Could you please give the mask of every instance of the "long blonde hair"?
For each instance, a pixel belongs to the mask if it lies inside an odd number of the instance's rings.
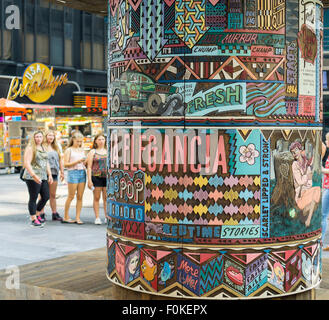
[[[35,162],[37,150],[37,147],[35,141],[35,136],[40,133],[43,135],[43,141],[45,137],[43,132],[40,130],[36,130],[32,135],[32,136],[29,141],[28,146],[31,147],[32,151],[32,159],[31,164],[34,164]],[[41,146],[43,143],[42,141]]]
[[[72,134],[68,147],[69,148],[70,146],[71,148],[73,144],[73,140],[78,139],[76,138],[80,138],[83,139],[84,137],[82,133],[80,132],[76,132]]]
[[[44,136],[45,140],[44,138],[44,144],[48,144],[47,137],[47,135],[52,134],[54,137],[54,139],[52,143],[51,142],[51,147],[58,153],[59,159],[61,156],[61,154],[59,146],[57,141],[55,132],[53,130],[50,130],[46,131],[46,132]]]

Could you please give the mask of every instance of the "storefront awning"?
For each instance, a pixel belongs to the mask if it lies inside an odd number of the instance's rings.
[[[0,113],[2,113],[6,115],[10,115],[25,114],[27,111],[25,107],[18,103],[14,101],[3,98],[1,98],[0,101]]]

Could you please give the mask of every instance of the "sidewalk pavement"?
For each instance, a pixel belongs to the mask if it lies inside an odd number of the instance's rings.
[[[12,174],[8,175],[0,175],[0,223],[1,227],[0,238],[0,270],[12,265],[18,266],[30,263],[38,262],[80,252],[106,247],[106,225],[104,222],[105,217],[102,202],[100,202],[100,215],[103,225],[94,225],[95,216],[93,208],[93,192],[86,187],[83,199],[83,206],[81,214],[81,220],[85,223],[84,225],[70,224],[64,224],[57,221],[51,221],[51,214],[49,203],[46,206],[45,211],[47,219],[45,226],[40,229],[31,227],[27,204],[28,202],[28,194],[26,184],[20,180],[18,174]],[[57,204],[59,214],[63,217],[64,211],[64,206],[67,194],[67,185],[59,183],[57,194],[58,195]],[[70,217],[75,220],[75,209],[76,201],[73,199],[70,209]]]
[[[0,203],[8,203],[23,204],[27,205],[28,199],[28,194],[27,189],[25,183],[18,178],[17,181],[17,187],[15,190],[11,190],[10,185],[6,191],[5,186],[1,186],[1,182],[0,184],[2,191],[0,194]],[[59,181],[57,189],[57,207],[64,207],[68,191],[67,190],[67,184]],[[93,208],[93,192],[86,186],[84,193],[83,202],[83,208]],[[71,207],[74,207],[76,204],[76,199],[74,199],[71,204]],[[100,204],[102,210],[103,210],[102,205],[102,200]],[[0,175],[0,179],[2,179],[3,175]],[[16,174],[10,176],[17,176]]]

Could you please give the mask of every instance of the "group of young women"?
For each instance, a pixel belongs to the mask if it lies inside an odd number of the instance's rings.
[[[80,218],[85,187],[88,180],[88,186],[93,192],[93,206],[95,214],[95,224],[102,224],[99,214],[99,205],[101,194],[103,199],[103,204],[106,223],[106,163],[107,159],[106,138],[103,134],[96,135],[93,142],[93,146],[86,157],[83,145],[83,135],[77,131],[72,134],[70,142],[63,155],[60,145],[57,143],[55,132],[49,129],[45,134],[41,131],[36,131],[31,138],[24,155],[24,172],[22,177],[27,185],[29,196],[28,208],[31,218],[31,226],[38,227],[42,227],[46,220],[44,208],[49,199],[52,212],[52,220],[64,223],[69,223],[84,224]],[[64,182],[64,168],[67,168],[67,175],[68,195],[65,204],[64,217],[62,218],[57,211],[56,200],[56,192],[59,179]],[[76,195],[76,216],[75,220],[71,219],[69,215],[70,206]]]

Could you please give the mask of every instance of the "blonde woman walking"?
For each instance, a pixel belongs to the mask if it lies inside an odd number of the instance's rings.
[[[31,218],[31,226],[36,227],[42,227],[45,220],[40,217],[41,212],[49,199],[49,187],[53,182],[53,180],[48,160],[48,156],[47,152],[43,147],[44,136],[42,131],[36,131],[32,136],[26,149],[24,155],[24,171],[23,178],[26,182],[29,194],[29,198],[28,207]],[[39,193],[41,198],[37,201]]]
[[[87,159],[88,188],[93,190],[93,205],[95,216],[95,224],[102,224],[101,220],[99,216],[99,208],[101,194],[103,199],[103,204],[105,216],[105,223],[106,221],[106,175],[107,171],[106,166],[107,157],[106,140],[105,136],[103,134],[99,134],[95,136],[93,143],[93,147],[88,154]]]
[[[52,221],[62,221],[62,219],[57,211],[56,194],[58,183],[58,177],[62,182],[64,179],[64,163],[62,154],[56,138],[55,132],[49,129],[45,134],[45,140],[44,147],[48,154],[48,158],[52,176],[54,182],[49,186],[50,196],[50,207],[52,211]],[[44,208],[41,214],[40,213],[41,218],[46,220],[44,210]]]
[[[64,166],[68,171],[67,181],[68,187],[68,194],[67,199],[65,203],[65,208],[64,217],[61,223],[71,223],[84,224],[80,219],[81,212],[84,192],[86,183],[86,169],[85,165],[86,159],[85,153],[83,147],[83,135],[79,132],[73,134],[70,141],[69,145],[64,154]],[[76,194],[76,221],[70,219],[69,215],[69,211],[71,203],[75,196]]]

